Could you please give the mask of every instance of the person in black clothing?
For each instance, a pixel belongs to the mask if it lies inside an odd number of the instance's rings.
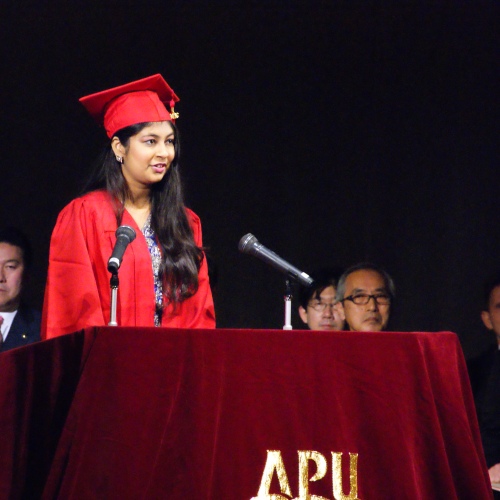
[[[470,378],[475,400],[484,451],[491,481],[495,483],[500,483],[500,272],[486,282],[484,289],[484,305],[481,314],[481,318],[486,328],[494,334],[496,342],[492,343],[489,349],[477,358],[469,362]]]

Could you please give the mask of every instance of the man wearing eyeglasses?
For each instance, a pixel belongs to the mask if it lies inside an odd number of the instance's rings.
[[[336,269],[323,269],[311,274],[314,280],[313,286],[309,287],[302,286],[299,290],[299,299],[300,305],[298,309],[299,314],[303,322],[312,330],[343,330],[344,326],[344,321],[341,317],[338,306],[335,302],[335,296],[337,283],[340,271]]]
[[[373,332],[385,330],[389,321],[391,305],[395,295],[395,288],[393,280],[385,270],[373,264],[367,263],[362,263],[351,267],[344,272],[340,278],[337,287],[336,300],[339,305],[340,316],[345,319],[350,331],[369,331]]]

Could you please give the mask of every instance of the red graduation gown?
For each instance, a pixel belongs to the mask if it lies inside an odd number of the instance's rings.
[[[73,332],[89,326],[107,325],[110,318],[110,274],[106,267],[115,243],[116,220],[109,195],[106,191],[94,191],[74,200],[62,210],[58,217],[51,239],[47,282],[45,292],[42,323],[42,338],[50,338]],[[119,284],[117,306],[117,321],[119,326],[154,326],[155,297],[151,257],[144,236],[129,213],[125,209],[122,224],[134,227],[137,237],[127,248],[119,272]],[[196,294],[180,304],[174,314],[172,305],[165,309],[162,318],[162,327],[201,328],[215,328],[215,316],[212,296],[209,284],[207,262],[204,258],[199,273],[199,288]],[[197,214],[185,208],[193,231],[196,246],[202,246],[201,224]]]

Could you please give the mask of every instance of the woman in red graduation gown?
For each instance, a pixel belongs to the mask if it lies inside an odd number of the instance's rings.
[[[115,232],[119,226],[126,225],[134,229],[137,237],[127,246],[119,271],[119,284],[117,306],[117,323],[121,326],[161,326],[191,328],[215,328],[214,306],[208,279],[207,261],[203,254],[200,219],[184,205],[179,170],[179,144],[175,122],[174,105],[179,99],[160,75],[150,77],[79,99],[87,109],[104,127],[110,140],[109,146],[103,155],[101,165],[90,184],[89,192],[66,206],[59,215],[51,238],[48,277],[46,286],[42,325],[42,338],[49,338],[73,332],[85,327],[107,325],[110,319],[110,273],[107,268],[116,240]]]

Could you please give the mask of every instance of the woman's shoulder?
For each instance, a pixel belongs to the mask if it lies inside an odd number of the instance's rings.
[[[104,190],[97,191],[92,191],[72,200],[62,209],[57,220],[80,218],[87,218],[103,220],[103,221],[109,219],[116,225],[116,220],[114,214],[112,199],[108,192]]]
[[[197,246],[202,246],[202,232],[201,223],[200,219],[197,214],[190,209],[185,207],[187,218],[193,234],[194,240]]]
[[[188,219],[191,224],[198,225],[201,223],[199,216],[192,210],[187,207],[185,207],[185,209]]]
[[[112,201],[110,196],[108,192],[104,190],[95,191],[89,192],[81,196],[74,199],[66,205],[63,211],[78,209],[90,209],[95,208],[100,209],[104,206],[112,206]]]
[[[112,201],[111,195],[105,190],[95,190],[97,191],[92,191],[85,194],[74,200],[73,201],[80,204],[85,205],[96,205],[100,206],[105,205],[111,205]]]

